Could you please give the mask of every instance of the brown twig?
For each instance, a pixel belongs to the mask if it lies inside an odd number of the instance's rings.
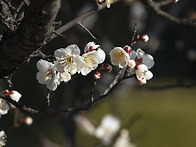
[[[94,8],[88,11],[82,15],[69,22],[66,24],[55,30],[56,33],[60,34],[75,26],[76,25],[77,25],[84,20],[90,16],[104,9],[105,7],[106,9],[106,3],[101,3],[103,4],[99,4],[99,7]],[[50,40],[51,40],[57,37],[57,35],[53,34],[52,36],[51,34]],[[114,0],[113,4],[120,1],[121,0]]]
[[[178,18],[162,10],[161,10],[160,6],[163,6],[163,4],[154,2],[155,1],[149,0],[139,0],[148,6],[158,15],[170,21],[181,25],[185,25],[196,26],[196,18],[192,19],[186,18]]]
[[[87,29],[80,21],[79,24],[83,29],[87,31],[87,32],[93,39],[97,40],[97,39],[90,31],[89,29],[88,31],[88,27]]]

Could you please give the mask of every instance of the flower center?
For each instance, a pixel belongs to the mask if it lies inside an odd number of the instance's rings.
[[[48,70],[47,70],[44,76],[44,81],[48,81],[48,80],[53,78],[54,76],[54,74],[52,70],[50,69]]]

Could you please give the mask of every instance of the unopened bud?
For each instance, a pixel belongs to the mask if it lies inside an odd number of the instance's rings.
[[[14,90],[12,90],[12,92],[11,90],[9,94],[10,98],[11,98],[15,101],[18,102],[20,99],[22,95],[18,92]]]
[[[173,0],[174,3],[176,3],[180,0]]]
[[[112,66],[109,64],[103,64],[102,63],[101,70],[107,73],[110,73],[112,70]]]
[[[24,125],[29,126],[33,123],[33,119],[31,117],[27,116],[25,117],[21,119],[20,118],[20,123]]]
[[[144,34],[140,35],[139,36],[138,34],[137,39],[145,43],[149,40],[149,39],[148,35]]]
[[[125,51],[129,54],[132,50],[133,49],[129,46],[127,45],[123,47]]]
[[[128,66],[131,68],[134,68],[136,66],[136,62],[132,59],[131,58],[128,62]]]
[[[97,80],[101,78],[101,73],[97,71],[96,73],[95,71],[94,78]]]

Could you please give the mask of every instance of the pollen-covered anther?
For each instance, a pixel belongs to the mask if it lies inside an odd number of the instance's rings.
[[[149,39],[148,35],[144,34],[140,35],[139,36],[138,34],[137,39],[145,43],[149,40]]]
[[[96,71],[94,75],[94,78],[97,80],[101,78],[101,73],[97,71]]]

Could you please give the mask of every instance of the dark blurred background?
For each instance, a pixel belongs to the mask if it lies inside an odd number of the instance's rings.
[[[64,37],[58,37],[43,47],[42,51],[47,54],[52,54],[57,49],[61,47],[65,47],[71,44],[77,44],[83,53],[84,46],[92,40],[101,45],[102,49],[107,53],[106,63],[110,63],[108,54],[111,49],[116,46],[130,45],[134,24],[137,23],[137,33],[141,34],[146,33],[150,39],[147,43],[138,43],[133,46],[133,49],[142,48],[146,53],[150,53],[155,58],[155,65],[151,70],[155,76],[145,85],[139,86],[134,79],[129,79],[121,84],[108,98],[99,102],[92,108],[86,112],[89,117],[98,123],[105,114],[110,113],[117,115],[121,118],[124,127],[128,129],[133,143],[138,147],[191,147],[196,146],[195,138],[196,136],[196,86],[196,27],[179,25],[170,22],[153,13],[152,10],[136,0],[125,0],[111,6],[111,9],[105,9],[91,16],[82,22],[97,38],[95,41],[81,26],[76,26],[63,33]],[[72,118],[75,113],[71,113],[52,115],[31,115],[34,121],[31,127],[23,126],[14,127],[14,114],[11,110],[8,115],[3,116],[0,121],[0,127],[7,132],[7,146],[10,147],[18,146],[23,147],[39,147],[44,146],[44,137],[61,147],[69,141],[80,147],[94,146],[99,141],[91,136],[85,135],[76,128]],[[46,100],[45,96],[47,91],[44,85],[40,85],[36,79],[37,70],[36,65],[37,59],[32,59],[29,63],[20,67],[15,73],[13,79],[14,89],[18,91],[23,95],[20,102],[30,107],[37,109],[41,109],[46,106]],[[63,82],[55,92],[51,92],[51,104],[50,109],[55,109],[76,106],[80,105],[88,100],[93,79],[93,72],[87,76],[73,75],[72,80],[65,84]],[[87,11],[95,7],[95,1],[91,0],[62,0],[62,5],[56,21],[61,21],[62,25],[67,23]],[[192,0],[179,0],[177,4],[172,4],[163,8],[169,13],[180,18],[196,18],[196,1]],[[115,66],[111,74],[103,74],[96,88],[96,93],[102,92],[112,80],[117,70]],[[138,114],[142,116],[131,126],[125,125],[130,119]],[[2,86],[2,90],[6,86]],[[30,144],[33,140],[34,144]],[[46,146],[52,146],[51,144]]]

